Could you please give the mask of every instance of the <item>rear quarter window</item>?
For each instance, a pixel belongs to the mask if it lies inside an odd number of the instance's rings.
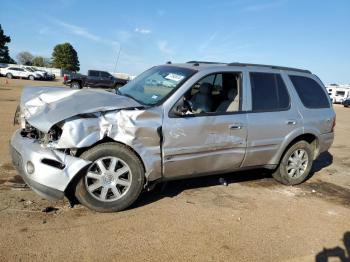
[[[301,76],[289,75],[289,79],[290,78],[295,89],[304,106],[308,108],[328,108],[330,107],[330,103],[328,98],[322,86],[318,84],[315,80],[308,77]]]

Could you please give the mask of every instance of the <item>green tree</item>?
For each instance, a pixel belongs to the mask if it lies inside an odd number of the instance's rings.
[[[33,64],[33,61],[34,57],[30,52],[24,51],[19,53],[18,52],[16,59],[17,57],[17,62],[20,64],[24,65],[28,65],[29,66]]]
[[[33,58],[32,63],[33,66],[41,67],[45,67],[46,65],[45,66],[45,61],[44,57],[40,56],[37,56]]]
[[[9,52],[8,46],[6,44],[11,42],[11,38],[10,37],[5,35],[0,23],[0,63],[15,63],[15,61],[10,57]]]
[[[76,51],[70,43],[62,43],[64,44],[59,44],[55,46],[52,55],[52,66],[54,67],[63,69],[71,71],[75,71],[75,72],[80,70],[80,66],[77,53]]]

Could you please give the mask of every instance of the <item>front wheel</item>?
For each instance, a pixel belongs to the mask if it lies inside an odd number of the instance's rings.
[[[285,152],[277,169],[272,174],[273,178],[279,182],[286,185],[295,185],[299,184],[303,182],[308,178],[313,162],[314,154],[311,146],[308,142],[304,141],[299,141],[293,145]]]
[[[34,79],[35,81],[35,77],[31,75],[29,76],[29,80],[33,81]]]
[[[114,143],[105,143],[96,146],[88,150],[81,155],[81,158],[92,161],[92,163],[85,173],[80,179],[76,185],[75,194],[80,203],[93,210],[100,212],[111,212],[120,211],[125,209],[135,202],[142,190],[144,183],[144,171],[143,166],[138,157],[129,149],[122,145]]]

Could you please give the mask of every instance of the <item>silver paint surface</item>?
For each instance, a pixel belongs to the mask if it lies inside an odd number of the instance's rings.
[[[89,147],[104,139],[112,140],[126,145],[136,152],[145,167],[146,180],[151,181],[161,178],[170,179],[205,173],[227,172],[262,165],[276,166],[288,144],[302,134],[313,134],[318,140],[318,153],[328,150],[332,143],[334,135],[331,131],[334,112],[332,108],[317,110],[304,108],[288,77],[288,73],[304,75],[316,79],[314,75],[263,68],[214,65],[197,66],[198,72],[189,79],[160,106],[146,108],[130,98],[103,91],[87,90],[72,90],[64,88],[42,87],[25,88],[21,101],[22,114],[29,124],[46,133],[56,124],[63,130],[60,138],[45,145],[31,144],[24,138],[17,135],[13,137],[12,142],[25,159],[38,159],[41,154],[63,162],[70,166],[89,165],[81,159],[61,152],[67,149],[73,150]],[[180,98],[199,80],[205,76],[216,72],[239,72],[243,75],[242,98],[242,112],[222,115],[187,117],[171,117],[169,113]],[[285,82],[291,98],[291,106],[287,111],[254,113],[252,109],[249,75],[252,72],[280,73]],[[58,188],[63,191],[66,183],[53,180],[47,175],[48,167],[40,166],[41,176],[40,181]],[[70,180],[79,172],[78,168],[68,168],[64,172],[54,171]],[[292,119],[296,125],[290,126],[286,123]],[[236,125],[242,126],[238,129],[232,129]],[[181,65],[191,67],[191,64]],[[41,153],[34,153],[37,149]]]

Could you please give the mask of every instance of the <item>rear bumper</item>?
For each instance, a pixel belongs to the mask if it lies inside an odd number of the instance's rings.
[[[332,132],[330,133],[321,134],[320,136],[319,143],[319,153],[325,152],[326,151],[330,148],[333,143],[334,139],[334,132]]]
[[[13,163],[19,173],[25,182],[37,193],[43,197],[50,200],[56,200],[64,198],[64,192],[70,182],[77,173],[91,163],[82,159],[67,155],[60,151],[47,148],[44,147],[35,140],[24,137],[22,137],[19,130],[17,130],[12,137],[10,144],[10,151]],[[28,174],[27,165],[30,161],[34,168],[34,172]]]

